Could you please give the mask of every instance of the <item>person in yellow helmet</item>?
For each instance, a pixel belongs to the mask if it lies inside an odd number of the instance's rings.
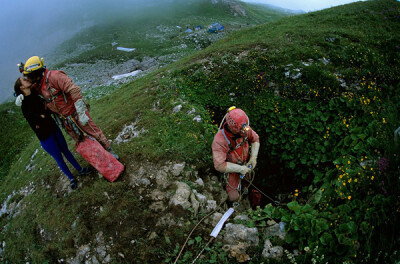
[[[20,99],[16,101],[17,106],[21,106],[21,108],[23,115],[40,141],[42,148],[53,157],[64,174],[66,174],[70,181],[70,187],[75,190],[78,186],[78,182],[69,169],[64,160],[63,155],[78,172],[78,176],[89,174],[91,171],[89,167],[81,167],[68,148],[66,141],[62,133],[51,116],[51,112],[45,109],[45,102],[33,91],[29,90],[29,83],[25,81],[21,76],[16,81],[14,87],[14,95]]]
[[[110,143],[102,132],[93,121],[89,114],[88,107],[82,96],[80,87],[74,83],[70,77],[65,72],[58,70],[47,70],[43,59],[36,56],[31,56],[26,62],[19,65],[20,72],[22,72],[24,79],[32,85],[32,89],[42,96],[46,102],[46,106],[60,118],[68,134],[78,143],[83,137],[83,132],[94,138],[108,151],[116,158],[119,159],[118,155],[110,148]]]

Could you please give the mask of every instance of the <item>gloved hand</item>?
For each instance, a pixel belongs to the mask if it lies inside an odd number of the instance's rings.
[[[17,106],[21,106],[22,104],[23,99],[24,101],[24,96],[25,95],[21,94],[17,96],[15,103]]]
[[[84,99],[79,99],[74,103],[79,119],[79,121],[83,127],[84,126],[87,125],[88,121],[89,123],[89,118],[86,114],[87,109],[85,104],[83,100]]]
[[[240,165],[229,162],[227,162],[227,166],[224,172],[228,173],[232,172],[242,174],[240,175],[244,175],[248,173],[251,169],[244,165]]]
[[[249,160],[247,164],[246,164],[247,166],[251,165],[251,167],[253,170],[256,166],[257,162],[257,158],[259,150],[260,143],[258,142],[253,142],[251,145],[251,155]]]

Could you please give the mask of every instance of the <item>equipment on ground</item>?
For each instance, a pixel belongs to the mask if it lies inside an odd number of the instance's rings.
[[[76,151],[88,162],[105,177],[108,181],[113,182],[117,179],[124,170],[124,165],[117,160],[113,155],[103,148],[103,146],[93,138],[89,136],[86,136],[83,141],[76,143]]]

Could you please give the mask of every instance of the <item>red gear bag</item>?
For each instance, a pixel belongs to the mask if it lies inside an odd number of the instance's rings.
[[[105,177],[108,181],[113,182],[117,179],[124,170],[124,165],[117,160],[114,156],[103,148],[101,144],[94,139],[90,137],[85,137],[83,141],[77,142],[75,146],[78,153],[98,171]]]

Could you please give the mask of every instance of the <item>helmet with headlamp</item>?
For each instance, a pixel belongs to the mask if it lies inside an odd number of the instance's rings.
[[[229,129],[235,134],[244,134],[248,131],[250,130],[249,122],[249,118],[248,117],[244,111],[240,109],[235,107],[230,107],[226,116],[226,121]]]
[[[18,63],[19,71],[25,75],[26,75],[41,69],[45,69],[46,68],[45,66],[44,59],[37,56],[32,56],[24,63],[21,62],[19,65]]]

